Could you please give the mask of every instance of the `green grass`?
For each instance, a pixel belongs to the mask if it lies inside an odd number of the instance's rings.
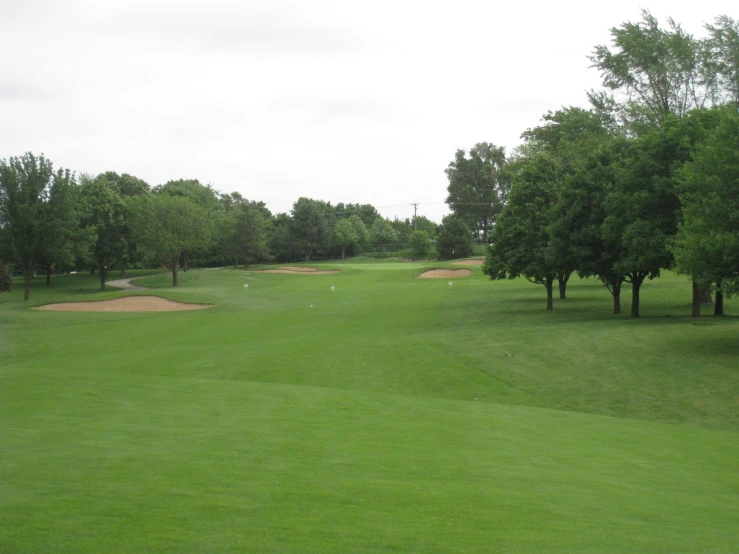
[[[51,289],[35,284],[30,305],[146,294],[215,305],[206,311],[151,314],[34,312],[21,302],[21,286],[0,301],[0,552],[399,552],[659,552],[736,553],[739,516],[739,318],[690,320],[690,284],[674,274],[644,285],[641,320],[610,315],[610,295],[594,281],[572,281],[566,299],[546,313],[543,288],[523,281],[488,282],[476,267],[470,279],[415,280],[416,274],[445,264],[397,262],[321,264],[342,269],[341,275],[270,275],[227,269],[181,273],[181,287],[173,291],[169,273],[139,280],[153,290],[139,293],[98,292],[99,282],[87,275],[59,276]],[[739,301],[728,300],[726,313],[739,314]]]

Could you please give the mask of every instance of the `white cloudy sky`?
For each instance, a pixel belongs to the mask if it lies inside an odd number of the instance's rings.
[[[601,82],[586,58],[594,45],[609,42],[609,28],[627,20],[638,20],[643,6],[663,21],[671,15],[692,33],[701,34],[702,24],[723,13],[736,17],[733,2],[708,0],[700,2],[548,2],[329,0],[198,1],[0,0],[0,159],[30,151],[46,154],[55,164],[88,174],[109,170],[134,174],[154,185],[176,178],[196,178],[224,192],[238,191],[251,199],[264,200],[272,211],[288,211],[298,196],[377,205],[386,217],[412,215],[411,202],[420,202],[419,212],[438,221],[445,212],[446,167],[458,148],[467,149],[480,140],[515,148],[522,130],[537,124],[543,112],[565,105],[585,105],[585,91]]]

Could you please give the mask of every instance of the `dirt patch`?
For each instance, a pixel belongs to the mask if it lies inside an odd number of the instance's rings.
[[[418,278],[439,279],[451,278],[458,277],[466,277],[472,275],[471,270],[467,269],[432,269],[421,274]]]
[[[327,275],[340,273],[340,270],[333,269],[329,270],[321,270],[312,267],[298,266],[282,266],[278,269],[254,270],[248,272],[259,273],[286,274],[318,275]]]
[[[90,302],[74,302],[51,304],[33,308],[34,310],[51,311],[100,312],[163,312],[193,310],[204,309],[212,306],[208,304],[194,304],[178,302],[154,296],[132,296],[110,300]]]
[[[458,260],[460,261],[451,262],[452,265],[469,266],[480,266],[484,264],[484,260],[482,259],[469,259],[465,260]]]

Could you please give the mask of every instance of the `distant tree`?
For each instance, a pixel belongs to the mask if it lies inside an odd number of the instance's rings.
[[[353,215],[348,218],[353,227],[357,235],[358,241],[356,244],[363,245],[367,243],[370,239],[370,232],[360,215]]]
[[[38,262],[44,269],[46,273],[46,285],[50,287],[53,272],[58,265],[71,265],[74,261],[76,255],[91,244],[91,235],[78,227],[78,214],[75,207],[78,203],[79,195],[79,187],[75,186],[74,177],[68,170],[62,174],[57,173],[50,188],[42,219],[39,223],[40,229],[40,245]]]
[[[109,171],[100,174],[95,178],[106,181],[111,188],[118,193],[125,204],[130,199],[138,196],[150,194],[151,187],[143,180],[129,174],[125,174],[120,175],[113,171]],[[119,261],[121,277],[126,277],[126,272],[129,266],[137,261],[136,256],[137,250],[135,242],[133,239],[133,232],[129,225],[128,220],[124,218],[123,228],[120,230],[126,242],[126,249]]]
[[[210,225],[208,211],[188,198],[168,195],[142,196],[134,198],[130,206],[129,217],[132,221],[135,237],[139,246],[152,260],[165,266],[172,272],[173,286],[178,286],[178,267],[183,252],[196,250],[209,242]]]
[[[223,256],[236,265],[241,261],[247,266],[266,255],[267,249],[266,244],[267,236],[266,232],[267,224],[259,204],[246,201],[242,201],[230,208],[223,218],[220,234],[223,245]]]
[[[369,229],[377,218],[381,217],[374,206],[367,204],[350,204],[337,203],[335,210],[335,214],[338,219],[347,218],[351,217],[355,215],[359,216],[366,227]]]
[[[35,264],[49,252],[48,246],[57,239],[49,233],[62,232],[60,221],[51,221],[56,217],[70,213],[62,203],[68,198],[66,193],[72,181],[69,171],[61,169],[54,172],[52,163],[43,156],[37,157],[30,153],[18,157],[12,157],[7,160],[0,160],[0,259],[6,262],[17,263],[23,271],[25,289],[24,300],[30,300],[30,285]],[[64,219],[65,223],[72,220]]]
[[[107,277],[114,266],[120,264],[126,255],[128,246],[127,239],[126,212],[126,206],[115,185],[108,181],[103,174],[93,179],[83,176],[80,188],[80,221],[83,228],[87,228],[94,236],[91,248],[91,258],[95,263],[101,284],[101,290],[105,290]]]
[[[437,235],[438,228],[438,224],[430,220],[424,216],[419,216],[410,219],[409,223],[409,227],[414,230],[425,231],[430,239],[435,239]]]
[[[377,218],[370,229],[370,239],[373,243],[381,246],[383,252],[387,252],[387,247],[397,241],[397,233],[389,220],[382,218]]]
[[[267,244],[270,255],[279,261],[292,261],[300,259],[304,254],[296,243],[292,234],[293,228],[292,220],[289,214],[283,213],[277,213],[271,221],[271,231],[268,237]]]
[[[396,233],[395,242],[406,243],[409,241],[410,235],[413,230],[409,219],[402,220],[396,217],[390,223]]]
[[[419,260],[423,259],[427,259],[432,256],[433,246],[426,231],[418,230],[420,231],[413,231],[410,237],[410,244],[413,255],[413,259]]]
[[[208,212],[208,225],[215,223],[222,214],[222,205],[218,192],[209,185],[203,185],[196,179],[180,179],[169,181],[163,185],[159,185],[152,190],[155,195],[163,195],[185,197],[204,209]],[[208,253],[216,245],[209,241],[202,241],[198,247],[198,251],[188,250],[183,251],[181,263],[183,271],[188,272],[191,257]],[[211,237],[213,229],[209,229],[207,235]]]
[[[488,232],[494,224],[496,215],[501,212],[508,193],[509,183],[504,170],[506,163],[504,148],[484,142],[476,144],[470,151],[468,158],[463,150],[458,150],[454,159],[445,171],[449,182],[446,202],[454,214],[462,218],[476,234],[481,242],[488,243]]]
[[[359,243],[360,237],[355,227],[349,219],[339,219],[336,223],[334,229],[334,237],[335,243],[341,250],[342,259],[345,259],[345,255],[346,249]]]
[[[293,205],[291,213],[291,234],[296,245],[303,252],[304,260],[309,261],[315,250],[319,248],[328,248],[331,243],[335,218],[333,209],[329,203],[317,200],[301,197]]]
[[[437,250],[441,259],[462,258],[470,256],[474,251],[474,240],[470,229],[464,219],[454,213],[444,217],[438,230],[437,245]]]

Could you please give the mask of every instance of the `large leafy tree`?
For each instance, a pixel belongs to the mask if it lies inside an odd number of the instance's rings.
[[[472,233],[464,219],[454,213],[444,217],[441,224],[438,229],[437,244],[437,250],[441,259],[463,258],[472,255],[474,248],[474,241]]]
[[[587,156],[580,167],[565,180],[559,191],[558,198],[553,210],[549,230],[551,255],[561,260],[570,260],[580,277],[595,277],[601,280],[613,297],[613,314],[621,314],[620,293],[625,276],[613,266],[622,254],[620,244],[604,239],[603,226],[606,216],[604,202],[614,188],[622,153],[626,146],[626,141],[621,137],[614,137],[609,141],[599,144]]]
[[[360,236],[356,228],[349,219],[341,219],[336,222],[334,229],[334,242],[341,250],[342,259],[345,259],[345,255],[346,249],[358,244],[360,240]]]
[[[30,285],[35,265],[41,260],[55,262],[66,248],[65,242],[70,228],[74,226],[73,212],[68,203],[70,198],[69,191],[73,179],[69,171],[61,169],[54,171],[52,162],[44,157],[28,153],[22,156],[0,161],[0,259],[20,265],[24,279],[24,300],[30,300]]]
[[[121,175],[113,171],[109,171],[98,175],[97,179],[103,180],[107,182],[111,189],[117,192],[124,202],[129,202],[131,198],[149,194],[151,189],[147,182],[132,175],[125,173]],[[137,250],[135,242],[133,239],[133,231],[130,227],[128,219],[124,218],[123,228],[121,230],[126,242],[126,249],[118,264],[120,267],[121,277],[125,277],[127,269],[129,266],[137,261]]]
[[[334,211],[330,203],[302,197],[294,203],[291,213],[291,235],[297,247],[303,252],[304,260],[309,261],[315,250],[319,248],[330,248],[335,218]]]
[[[559,277],[566,281],[573,270],[550,249],[549,229],[552,219],[552,212],[558,197],[554,180],[556,173],[554,161],[545,153],[525,152],[513,165],[513,181],[507,203],[496,224],[492,238],[492,244],[488,251],[482,270],[493,279],[513,279],[522,276],[531,282],[545,286],[547,297],[547,310],[553,310],[553,284]]]
[[[266,256],[266,244],[268,220],[265,219],[260,203],[243,200],[234,204],[221,219],[220,234],[223,255],[226,260],[232,261],[235,266],[241,261],[246,265]]]
[[[388,246],[396,242],[398,238],[398,233],[390,221],[384,218],[377,218],[370,229],[370,240],[375,244],[381,246],[383,252],[386,252]]]
[[[207,210],[186,197],[162,195],[136,197],[130,205],[129,214],[133,227],[135,238],[139,247],[152,261],[164,265],[172,272],[173,286],[179,286],[178,270],[181,257],[184,252],[194,251],[209,243],[211,227]]]
[[[504,171],[506,160],[504,148],[484,142],[475,145],[469,152],[469,158],[463,149],[457,151],[454,158],[445,171],[449,182],[446,202],[454,214],[462,218],[475,233],[480,241],[487,243],[489,231],[494,224],[496,215],[501,212],[509,189],[509,182]]]
[[[690,275],[696,284],[716,284],[715,315],[723,315],[723,301],[724,291],[730,294],[739,292],[739,148],[739,118],[734,107],[719,110],[720,119],[715,129],[709,133],[696,149],[691,159],[681,170],[679,183],[683,204],[683,220],[673,247],[678,271]],[[700,316],[700,303],[693,302],[693,316]]]
[[[672,19],[668,19],[667,28],[660,27],[658,20],[647,10],[643,10],[641,22],[627,22],[611,29],[612,47],[597,45],[589,59],[601,73],[606,88],[624,95],[627,101],[620,105],[622,115],[627,123],[634,124],[635,130],[643,130],[645,125],[660,124],[661,119],[669,113],[680,119],[693,108],[705,106],[712,98],[711,83],[714,77],[703,74],[702,69],[706,67],[701,61],[702,44]],[[598,95],[591,92],[591,99],[598,101]]]
[[[208,212],[208,224],[215,223],[223,214],[223,205],[217,191],[209,185],[204,185],[196,179],[179,179],[169,181],[163,185],[159,185],[153,189],[153,194],[187,198]],[[204,256],[214,257],[213,248],[217,246],[211,241],[201,241],[196,250],[188,249],[182,252],[182,258],[181,263],[183,271],[187,272],[189,268],[191,257]],[[213,231],[211,228],[206,235],[211,236]]]
[[[116,187],[102,174],[95,178],[84,176],[81,180],[79,199],[80,222],[82,227],[90,232],[93,238],[90,250],[90,257],[94,263],[97,270],[101,285],[101,290],[105,290],[107,277],[114,266],[119,265],[125,260],[128,252],[129,230],[126,219],[126,206]]]
[[[626,281],[632,284],[632,300],[631,317],[639,317],[640,289],[645,279],[659,277],[661,270],[672,268],[673,260],[670,244],[676,234],[681,215],[681,202],[676,183],[677,174],[684,163],[690,158],[696,143],[704,137],[707,130],[715,126],[716,112],[708,110],[695,110],[680,120],[672,116],[665,116],[660,127],[654,127],[637,139],[630,142],[617,174],[614,188],[605,199],[606,216],[603,227],[603,239],[619,248],[619,258],[614,263],[614,269],[624,275]]]
[[[564,194],[576,173],[581,170],[594,151],[610,137],[614,122],[607,114],[575,107],[566,107],[554,112],[549,112],[543,116],[543,124],[523,133],[522,137],[526,140],[526,151],[536,155],[527,162],[525,156],[517,167],[521,169],[538,158],[540,167],[545,167],[540,163],[546,159],[546,176],[539,176],[547,180],[549,187],[557,192],[552,210],[558,213],[552,214],[552,224],[548,255],[559,263],[563,270],[558,276],[560,299],[566,299],[566,288],[571,272],[577,265],[577,251],[573,248],[572,237],[566,236],[575,230],[567,229],[567,225],[576,225],[576,220],[570,212],[569,200]],[[519,171],[521,177],[528,175],[529,171]]]

